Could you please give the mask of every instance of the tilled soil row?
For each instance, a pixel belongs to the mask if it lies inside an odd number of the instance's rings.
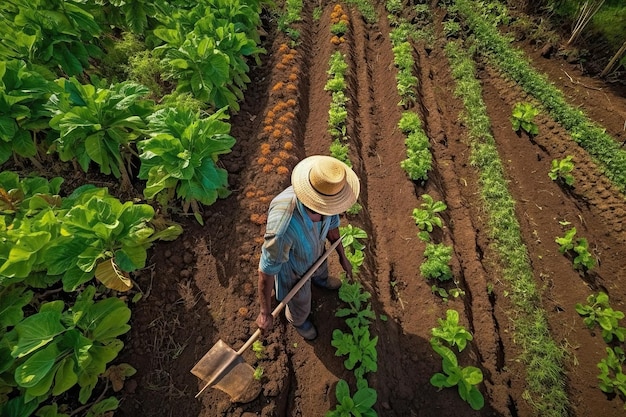
[[[624,301],[624,293],[619,284],[623,276],[623,233],[620,228],[613,230],[614,225],[623,221],[617,214],[624,205],[624,198],[600,173],[585,151],[574,142],[564,129],[546,115],[537,116],[539,134],[531,140],[524,135],[519,136],[512,130],[508,119],[516,102],[533,101],[515,84],[504,79],[497,71],[487,66],[481,75],[487,108],[500,154],[510,181],[509,189],[517,203],[517,215],[533,268],[537,286],[541,289],[543,305],[547,312],[553,338],[571,353],[566,360],[567,386],[574,415],[616,415],[619,404],[606,401],[605,395],[598,389],[589,389],[590,381],[595,381],[598,371],[596,364],[606,355],[605,348],[606,344],[599,335],[588,330],[575,310],[576,303],[585,304],[589,294],[602,290],[609,294],[616,308]],[[555,239],[564,235],[572,226],[577,228],[577,237],[585,237],[590,243],[590,249],[600,264],[590,272],[574,271],[571,257],[559,253]],[[560,186],[548,177],[552,159],[560,159],[573,154],[576,165],[574,174],[576,182],[573,190]],[[592,184],[604,184],[601,192]],[[614,210],[601,209],[608,203]]]

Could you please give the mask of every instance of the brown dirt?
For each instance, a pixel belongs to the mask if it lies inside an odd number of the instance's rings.
[[[372,323],[373,333],[378,336],[378,371],[367,378],[378,394],[376,409],[380,416],[531,416],[533,410],[524,398],[525,381],[511,322],[510,303],[490,242],[477,186],[477,172],[470,166],[466,127],[458,120],[463,106],[453,93],[454,84],[440,40],[431,47],[415,43],[420,90],[416,110],[421,116],[432,144],[435,165],[425,185],[410,182],[399,163],[406,158],[403,135],[396,129],[400,114],[387,15],[379,1],[379,23],[369,26],[355,9],[346,7],[351,24],[346,42],[339,47],[348,60],[350,158],[362,182],[362,213],[342,219],[368,232],[366,262],[358,278],[372,295],[373,310],[389,319]],[[237,145],[224,159],[233,195],[204,210],[204,227],[189,218],[180,218],[186,232],[177,241],[155,245],[150,266],[135,278],[145,295],[133,310],[132,327],[121,359],[139,370],[124,389],[121,416],[321,416],[335,406],[334,387],[340,378],[354,382],[330,343],[332,330],[346,326],[333,314],[341,304],[335,293],[314,289],[313,313],[320,334],[316,342],[305,342],[282,318],[264,340],[268,357],[258,361],[250,350],[243,355],[248,363],[264,368],[262,395],[249,404],[232,404],[225,393],[211,388],[198,399],[193,398],[203,383],[188,371],[219,338],[237,350],[257,328],[256,271],[269,200],[289,184],[289,170],[307,154],[327,154],[331,139],[326,129],[330,95],[324,91],[330,54],[338,48],[330,43],[330,13],[335,3],[322,0],[323,13],[319,21],[312,20],[314,4],[304,5],[301,43],[293,51],[281,46],[288,40],[269,22],[263,64],[253,70],[245,101],[231,121]],[[513,104],[529,99],[515,83],[507,80],[493,68],[485,65],[479,72],[488,111],[526,245],[554,339],[568,348],[566,384],[574,416],[616,416],[623,412],[621,400],[608,398],[596,387],[597,364],[605,354],[603,338],[586,329],[573,307],[599,288],[609,293],[613,309],[626,310],[624,196],[601,175],[591,159],[556,122],[543,114],[537,119],[540,133],[532,140],[514,133],[509,120]],[[467,328],[474,334],[474,342],[459,357],[462,364],[481,367],[486,379],[480,387],[487,401],[482,411],[472,411],[452,388],[439,392],[428,383],[432,374],[441,370],[441,361],[429,345],[430,331],[450,307],[459,311]],[[584,77],[577,67],[560,60],[548,60],[522,42],[536,68],[545,73],[570,99],[618,140],[625,140],[626,94],[596,79]],[[411,213],[424,193],[446,202],[445,227],[435,238],[454,247],[453,272],[466,296],[443,303],[419,272],[425,246],[417,237]],[[573,270],[571,260],[559,253],[554,238],[563,235],[560,221],[569,221],[588,241],[600,265],[591,273],[582,275]],[[576,187],[568,193],[547,177],[552,159],[574,155]],[[340,271],[335,258],[331,259],[331,271]]]

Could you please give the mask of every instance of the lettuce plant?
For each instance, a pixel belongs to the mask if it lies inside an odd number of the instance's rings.
[[[138,177],[147,180],[144,196],[150,200],[162,193],[162,204],[166,206],[174,193],[192,208],[198,222],[202,223],[197,203],[211,205],[219,198],[223,198],[229,195],[228,184],[228,174],[226,170],[217,166],[218,156],[230,152],[236,140],[229,134],[231,125],[223,120],[228,118],[225,107],[205,118],[201,118],[199,113],[186,109],[167,107],[152,114],[148,119],[149,138],[141,141],[137,145],[140,151],[141,166]]]
[[[434,226],[441,228],[443,227],[443,223],[441,217],[437,214],[447,209],[446,203],[439,201],[435,201],[429,194],[423,194],[421,198],[425,201],[421,205],[422,209],[415,208],[413,211],[412,216],[420,231],[417,236],[423,241],[430,241],[430,234],[433,230]]]
[[[547,175],[554,181],[561,180],[565,185],[572,186],[574,183],[574,178],[571,173],[574,168],[574,164],[572,161],[573,157],[569,155],[565,158],[560,160],[556,159],[552,160],[551,165],[551,169]]]
[[[103,53],[96,43],[103,30],[82,1],[76,0],[4,0],[2,7],[3,18],[0,28],[3,34],[3,42],[0,48],[0,60],[11,58],[22,59],[44,65],[60,73],[71,76],[77,76],[90,66],[90,58],[100,57]]]
[[[602,359],[596,366],[600,369],[600,373],[598,376],[600,389],[607,394],[617,393],[622,399],[626,398],[626,374],[623,373],[623,365],[626,359],[623,348],[617,347],[611,348],[606,346],[607,357]]]
[[[23,61],[15,60],[0,61],[0,163],[4,163],[14,154],[24,157],[35,157],[39,149],[36,139],[38,133],[48,128],[48,123],[51,116],[44,106],[51,94],[58,89],[54,83],[46,79],[43,74]]]
[[[443,345],[436,339],[431,339],[431,346],[442,358],[443,373],[436,373],[431,378],[429,383],[438,388],[452,387],[457,386],[460,397],[465,401],[469,403],[473,410],[480,410],[484,405],[484,398],[482,394],[476,387],[483,379],[482,371],[478,368],[472,366],[464,367],[459,366],[457,358],[453,351]]]
[[[554,240],[559,244],[559,251],[564,254],[568,252],[573,252],[576,254],[573,258],[574,268],[588,270],[592,269],[595,265],[595,260],[591,253],[588,250],[588,241],[584,238],[579,238],[575,240],[574,238],[577,231],[575,227],[573,227],[565,233],[564,237],[558,237]]]
[[[592,329],[598,324],[602,330],[602,337],[609,344],[615,338],[621,342],[625,341],[626,332],[626,328],[620,326],[618,321],[625,317],[623,312],[614,310],[609,306],[609,298],[607,294],[600,291],[597,295],[591,294],[587,299],[587,304],[577,303],[575,307],[578,314],[584,317],[583,321],[588,328]]]
[[[64,301],[58,300],[42,304],[37,313],[31,315],[18,323],[6,336],[6,341],[10,350],[10,361],[3,366],[3,381],[14,380],[26,401],[49,394],[58,395],[78,384],[80,388],[78,399],[81,404],[86,404],[99,378],[105,371],[108,363],[114,359],[123,347],[123,342],[117,338],[131,329],[127,323],[130,317],[130,310],[122,300],[113,297],[94,302],[95,287],[89,285],[77,298],[73,306],[66,310]],[[7,372],[13,372],[13,377],[8,377]]]
[[[74,78],[58,80],[64,92],[52,95],[46,107],[53,115],[49,125],[60,134],[56,142],[56,149],[62,161],[76,160],[86,173],[91,162],[95,162],[103,174],[112,174],[117,178],[122,177],[124,186],[130,186],[130,176],[126,167],[130,162],[133,152],[131,144],[140,137],[145,126],[144,118],[153,110],[153,102],[143,99],[150,91],[145,87],[132,82],[125,82],[113,85],[109,88],[100,88],[90,84],[84,85]]]
[[[452,256],[452,247],[444,244],[434,244],[428,243],[424,253],[425,259],[420,267],[420,271],[423,276],[428,279],[436,279],[440,281],[446,281],[452,279],[452,271],[449,264]]]
[[[131,284],[125,274],[144,267],[147,257],[147,251],[156,239],[173,240],[183,231],[179,225],[173,225],[158,231],[149,225],[155,214],[154,210],[150,205],[127,202],[123,203],[108,194],[107,190],[87,185],[78,189],[63,201],[63,219],[58,239],[54,239],[46,249],[44,257],[49,275],[61,275],[65,291],[72,291],[95,276],[98,279],[111,278],[111,268],[116,270],[119,286],[114,287],[119,290],[129,289]],[[109,260],[109,266],[100,264]]]
[[[538,127],[534,121],[535,116],[539,115],[539,110],[529,103],[517,103],[512,111],[511,121],[513,130],[517,132],[523,130],[532,135],[538,135]]]
[[[463,326],[459,325],[459,315],[457,311],[453,310],[447,310],[446,315],[446,320],[438,319],[439,326],[431,330],[433,337],[439,338],[446,341],[452,346],[457,345],[459,352],[463,351],[467,344],[467,342],[473,340],[473,336]]]
[[[353,397],[351,396],[349,387],[346,381],[341,378],[337,384],[335,393],[338,403],[335,409],[326,413],[325,417],[377,417],[376,411],[372,408],[377,399],[377,394],[375,390],[368,387],[366,380],[360,379],[357,383],[357,390]]]

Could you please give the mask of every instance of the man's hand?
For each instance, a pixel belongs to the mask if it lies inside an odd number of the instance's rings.
[[[274,276],[266,274],[261,271],[258,271],[258,293],[260,308],[260,313],[256,319],[256,323],[263,333],[264,332],[273,328],[273,317],[271,313],[271,296],[274,280]]]
[[[268,330],[271,330],[273,327],[273,315],[269,314],[260,313],[256,319],[256,323],[263,333]]]
[[[344,256],[340,256],[340,263],[342,267],[345,272],[348,279],[352,279],[352,265],[351,263],[344,254]]]

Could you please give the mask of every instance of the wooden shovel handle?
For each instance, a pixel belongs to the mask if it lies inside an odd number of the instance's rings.
[[[335,241],[309,269],[296,285],[288,293],[272,312],[273,318],[276,318],[281,311],[306,282],[316,271],[342,240],[341,237]],[[230,360],[223,364],[214,374],[213,378],[205,384],[201,390],[196,394],[195,398],[197,398],[210,386],[218,379],[221,374],[232,362],[236,356],[233,356]],[[239,350],[236,355],[239,356],[256,341],[261,334],[261,330],[259,327]]]
[[[338,245],[341,241],[341,237],[334,242],[309,269],[305,274],[277,306],[272,312],[273,319],[274,317],[275,319],[293,297],[302,287],[306,282],[316,271]],[[261,334],[261,329],[257,329],[253,335],[248,340],[239,350],[236,354],[241,355]]]

